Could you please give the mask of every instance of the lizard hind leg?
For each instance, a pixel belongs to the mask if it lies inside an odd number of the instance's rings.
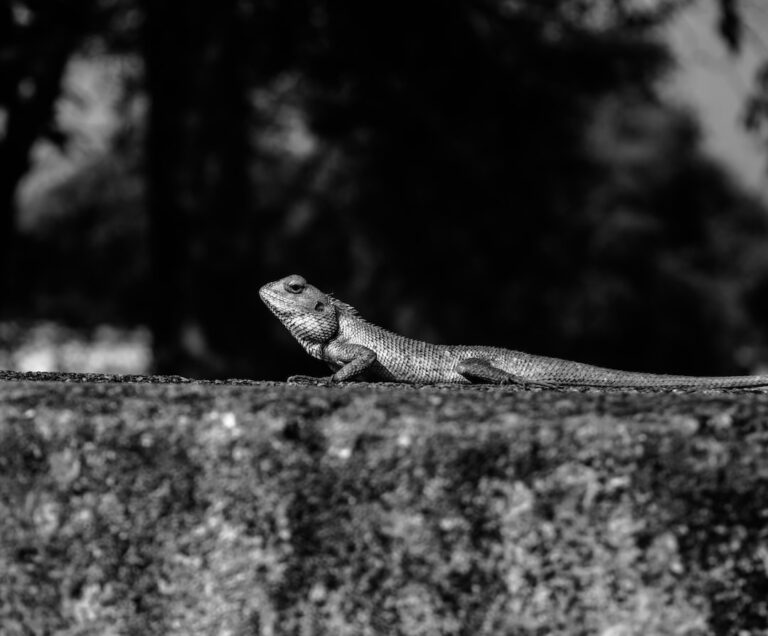
[[[455,371],[470,381],[476,383],[507,384],[534,386],[549,388],[556,386],[547,382],[534,380],[510,373],[493,365],[486,358],[468,358],[458,362]]]

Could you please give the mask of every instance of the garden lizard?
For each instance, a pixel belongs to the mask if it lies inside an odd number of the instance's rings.
[[[571,386],[667,389],[682,388],[716,389],[768,387],[768,376],[699,377],[622,371],[490,346],[437,345],[404,337],[363,320],[354,308],[317,289],[299,275],[292,275],[263,286],[259,292],[261,299],[311,356],[327,362],[334,372],[329,378],[308,378],[330,382],[357,380],[420,383],[484,383],[547,387]],[[306,376],[295,376],[289,379],[306,380]]]

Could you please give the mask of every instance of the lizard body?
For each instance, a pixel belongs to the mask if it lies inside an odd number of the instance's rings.
[[[334,373],[328,380],[335,382],[349,380],[389,381],[415,383],[484,383],[544,386],[562,386],[644,388],[768,388],[768,376],[699,377],[622,371],[490,346],[437,345],[404,337],[365,321],[354,308],[322,292],[297,274],[264,285],[260,290],[260,297],[309,354],[329,364]]]

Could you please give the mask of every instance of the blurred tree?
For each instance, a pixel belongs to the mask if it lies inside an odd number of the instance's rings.
[[[717,168],[701,160],[698,139],[688,117],[671,112],[659,102],[655,85],[669,64],[666,48],[653,38],[654,29],[683,3],[559,2],[540,3],[455,2],[377,3],[356,9],[333,2],[316,3],[309,37],[303,38],[298,64],[305,82],[306,108],[313,131],[342,155],[330,184],[344,184],[343,195],[315,208],[288,250],[301,270],[333,279],[347,279],[346,298],[363,300],[370,317],[421,337],[453,341],[480,339],[555,354],[570,354],[600,362],[661,370],[706,371],[738,366],[731,347],[700,339],[716,327],[735,327],[727,316],[746,314],[741,294],[733,293],[735,305],[702,313],[692,310],[718,291],[718,274],[696,270],[697,293],[682,283],[675,288],[660,272],[640,287],[631,283],[632,271],[656,272],[658,252],[634,253],[632,261],[600,263],[594,237],[606,238],[622,208],[614,204],[595,210],[611,179],[626,180],[621,153],[645,152],[634,160],[631,176],[648,199],[636,211],[640,223],[660,224],[661,238],[683,226],[700,242],[705,224],[723,228],[730,223],[726,214],[709,218],[701,203],[718,190],[749,217],[739,239],[746,245],[765,240],[759,205],[739,203],[741,195]],[[599,154],[585,132],[612,100],[614,125],[629,130],[607,154]],[[596,269],[622,290],[611,298],[589,273]],[[661,302],[652,325],[635,309],[656,298]],[[330,264],[323,256],[328,245],[339,245]],[[716,240],[698,244],[703,251],[720,249]],[[633,299],[618,317],[619,297]],[[651,125],[633,126],[636,117],[651,118]],[[677,206],[686,206],[685,222],[680,222]],[[584,300],[601,296],[599,308]],[[679,333],[698,334],[681,343]],[[363,244],[364,258],[352,250]],[[739,343],[748,340],[742,328]]]
[[[233,0],[228,2],[199,0],[181,5],[175,2],[150,0],[144,4],[146,15],[145,48],[148,88],[151,99],[148,142],[149,204],[153,266],[153,326],[157,370],[169,372],[185,368],[210,373],[225,371],[215,365],[218,352],[229,354],[229,370],[236,366],[236,357],[247,325],[236,318],[249,302],[242,297],[255,287],[252,276],[258,256],[253,248],[254,226],[248,176],[250,107],[248,98],[253,81],[252,6]]]
[[[700,152],[698,128],[686,112],[618,95],[604,102],[587,133],[588,142],[605,178],[594,190],[585,220],[590,226],[585,266],[579,274],[583,283],[571,290],[563,319],[575,327],[571,338],[583,355],[612,341],[612,357],[631,360],[647,368],[664,358],[676,364],[715,373],[722,368],[735,371],[757,367],[764,355],[764,330],[750,306],[749,297],[762,283],[768,271],[768,257],[765,247],[768,236],[768,218],[758,196],[745,194],[719,166]]]
[[[141,266],[143,233],[133,228],[121,244],[113,230],[97,250],[91,243],[95,232],[83,232],[78,270],[68,269],[76,249],[58,250],[66,272],[88,271],[91,286],[118,299],[115,312],[140,305],[135,291],[150,287],[157,370],[190,374],[280,377],[306,364],[303,354],[262,307],[255,292],[263,281],[297,271],[363,308],[367,317],[417,337],[446,341],[486,342],[622,366],[691,372],[722,371],[753,365],[757,354],[739,358],[733,352],[760,347],[762,335],[746,298],[754,296],[766,264],[758,255],[766,237],[763,208],[742,193],[700,152],[697,129],[690,116],[666,106],[655,88],[671,62],[666,47],[655,38],[656,29],[687,0],[525,0],[378,1],[361,6],[331,0],[171,1],[95,0],[97,13],[118,12],[122,20],[98,21],[97,33],[107,48],[140,49],[147,63],[144,84],[151,104],[145,155],[152,261],[150,274]],[[88,216],[88,227],[120,228],[118,205],[114,214]],[[129,178],[117,170],[109,179]]]
[[[78,44],[87,28],[91,3],[79,0],[67,1],[39,2],[30,0],[26,2],[4,3],[0,7],[0,103],[3,116],[0,144],[0,253],[0,298],[3,305],[13,295],[10,284],[21,277],[14,267],[13,252],[16,233],[15,212],[15,194],[19,181],[28,170],[30,149],[39,136],[57,134],[49,128],[53,105],[59,93],[61,78],[69,56]]]
[[[0,211],[0,311],[7,313],[18,294],[28,292],[24,288],[24,273],[18,266],[16,209],[16,195],[19,183],[30,167],[30,153],[34,143],[46,138],[55,144],[63,144],[64,133],[55,126],[53,111],[57,99],[60,95],[63,75],[72,54],[96,33],[115,35],[121,32],[115,24],[125,7],[125,0],[21,0],[0,5]]]
[[[355,8],[344,3],[299,1],[274,5],[264,2],[249,5],[199,2],[180,7],[166,3],[147,3],[147,60],[152,108],[149,145],[151,218],[154,229],[156,333],[159,369],[178,369],[180,355],[190,327],[204,337],[186,341],[221,351],[231,364],[237,351],[263,354],[264,311],[255,306],[254,245],[283,252],[276,261],[318,277],[353,278],[362,289],[376,279],[392,281],[387,293],[376,296],[394,309],[410,296],[432,307],[431,317],[449,333],[464,330],[468,313],[446,302],[458,286],[470,292],[464,300],[470,307],[486,292],[476,281],[492,270],[509,286],[508,268],[525,264],[535,236],[549,220],[541,211],[552,208],[549,173],[562,176],[560,199],[578,207],[584,162],[578,139],[588,100],[620,85],[651,81],[665,61],[663,49],[644,40],[640,33],[676,3],[660,3],[653,12],[636,10],[630,1],[598,6],[581,2],[523,3],[518,10],[497,2],[383,3]],[[277,219],[284,217],[285,197],[260,222],[263,240],[258,241],[254,216],[249,211],[246,165],[247,91],[260,88],[269,92],[273,82],[291,75],[299,77],[293,95],[320,144],[314,167],[302,172],[296,185],[313,194],[298,198],[308,222],[281,238]],[[426,272],[439,260],[442,270],[452,273],[427,290],[417,288],[413,270]],[[499,226],[507,223],[511,201],[518,201],[520,231],[505,237]],[[467,238],[493,245],[485,262],[465,243]],[[335,191],[344,180],[347,199],[339,202]],[[236,296],[245,300],[235,313],[227,311]],[[258,155],[251,160],[259,167],[266,164]],[[513,261],[497,258],[507,252]]]
[[[669,64],[667,49],[654,38],[654,30],[686,1],[606,2],[575,0],[505,3],[494,0],[438,2],[377,2],[358,7],[329,0],[211,4],[200,0],[183,6],[147,1],[146,51],[152,108],[149,143],[150,204],[153,229],[155,331],[159,370],[178,370],[193,361],[192,372],[278,375],[301,362],[275,353],[281,344],[294,351],[255,298],[261,281],[296,270],[365,304],[369,316],[415,336],[447,340],[484,340],[550,353],[582,355],[599,362],[696,371],[737,365],[728,347],[751,334],[739,294],[733,320],[685,315],[717,288],[714,277],[692,275],[700,292],[685,294],[687,282],[658,300],[689,298],[677,311],[661,306],[652,326],[636,308],[670,285],[661,272],[639,287],[630,282],[633,271],[654,271],[655,251],[634,254],[631,262],[601,262],[599,241],[620,241],[628,173],[648,199],[633,209],[641,223],[660,224],[661,235],[672,231],[674,201],[690,207],[691,231],[708,222],[673,184],[698,161],[698,139],[687,118],[660,106],[654,86]],[[638,116],[661,120],[620,139],[608,156],[589,138],[612,102],[614,126],[633,127],[623,120]],[[710,165],[686,186],[707,189],[720,182],[738,207],[739,193]],[[699,337],[680,343],[679,333],[701,334],[714,327],[727,328],[727,345],[702,346]],[[615,165],[638,138],[653,150],[627,171]],[[617,296],[594,281],[606,277],[602,267],[615,269],[607,279],[622,290]],[[671,131],[679,149],[667,154]],[[671,177],[656,175],[662,163]]]

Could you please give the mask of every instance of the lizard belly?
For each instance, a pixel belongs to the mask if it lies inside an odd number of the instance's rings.
[[[421,350],[422,347],[407,347],[402,350],[394,351],[385,349],[377,353],[377,361],[374,365],[378,376],[388,376],[384,378],[393,381],[419,383],[467,383],[466,379],[454,370],[460,359],[447,347],[440,347],[436,345],[430,345],[428,350]]]

